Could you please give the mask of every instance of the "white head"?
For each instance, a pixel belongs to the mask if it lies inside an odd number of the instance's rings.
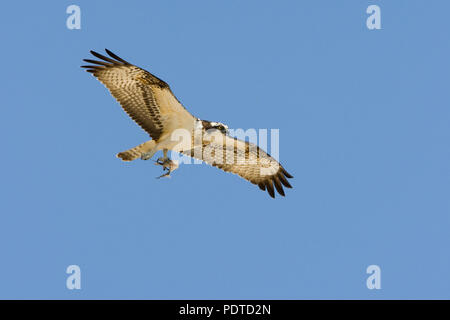
[[[220,131],[224,134],[228,134],[228,126],[222,123],[218,122],[214,122],[203,120],[202,119],[202,124],[204,129],[207,130],[212,129],[216,129]]]

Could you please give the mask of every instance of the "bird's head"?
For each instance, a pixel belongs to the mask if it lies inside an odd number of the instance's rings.
[[[214,122],[203,120],[202,121],[203,127],[205,130],[216,129],[223,133],[224,134],[228,134],[228,126],[222,123],[218,122]]]

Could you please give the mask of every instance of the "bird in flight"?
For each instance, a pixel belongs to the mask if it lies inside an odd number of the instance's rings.
[[[83,59],[91,65],[81,66],[103,83],[129,116],[144,130],[150,135],[152,139],[116,155],[124,161],[131,161],[136,159],[149,160],[159,150],[163,150],[163,157],[157,159],[155,163],[162,166],[165,173],[161,177],[167,176],[178,167],[178,162],[169,158],[167,154],[171,150],[201,160],[210,165],[238,175],[252,183],[258,185],[260,189],[268,192],[271,197],[275,197],[275,189],[280,195],[285,196],[283,187],[292,188],[287,178],[293,178],[281,165],[278,161],[254,144],[228,135],[228,127],[222,123],[203,120],[193,116],[178,100],[172,92],[168,84],[151,73],[124,60],[105,48],[108,57],[90,50],[91,54],[100,60]]]

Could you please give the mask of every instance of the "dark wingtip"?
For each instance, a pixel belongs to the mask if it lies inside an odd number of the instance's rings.
[[[273,187],[272,180],[268,180],[264,182],[266,183],[265,184],[267,191],[272,198],[275,198],[274,188]]]
[[[259,183],[258,186],[262,191],[265,191],[266,190],[265,185],[264,183]]]
[[[274,184],[277,191],[280,195],[285,196],[285,193],[280,182],[280,181],[277,176],[274,176],[273,181]]]
[[[103,66],[109,67],[114,65],[113,64],[107,63],[103,61],[99,61],[90,59],[83,59],[83,61],[93,64],[98,67],[98,65]]]
[[[101,69],[100,66],[90,65],[83,65],[79,67],[85,68],[96,69]]]
[[[107,57],[92,50],[90,50],[90,52],[91,54],[99,59],[110,62],[111,63],[115,65],[120,65],[120,62]]]
[[[278,178],[283,185],[288,188],[292,188],[292,187],[288,181],[283,173],[279,173],[278,176]]]
[[[125,64],[129,64],[130,63],[126,61],[115,54],[111,51],[106,48],[105,47],[105,52],[111,57]]]
[[[284,168],[281,168],[282,171],[284,175],[288,178],[293,178],[293,176],[287,172]]]

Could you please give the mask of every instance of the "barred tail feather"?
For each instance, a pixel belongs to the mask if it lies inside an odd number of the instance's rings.
[[[150,152],[155,146],[156,144],[154,140],[151,140],[146,142],[128,150],[118,153],[116,156],[124,161],[132,161],[141,157],[142,153]]]

